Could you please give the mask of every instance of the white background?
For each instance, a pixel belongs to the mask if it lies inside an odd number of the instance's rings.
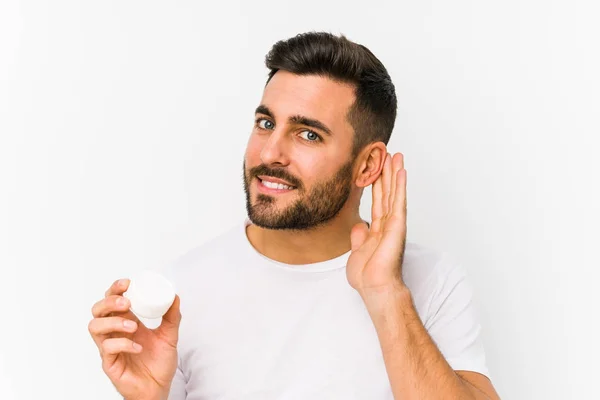
[[[139,269],[160,267],[180,254],[240,221],[245,215],[241,175],[242,157],[266,76],[263,57],[274,42],[311,29],[340,33],[370,48],[387,67],[395,83],[399,100],[398,121],[388,149],[405,153],[409,184],[409,240],[450,252],[466,264],[476,293],[492,379],[503,399],[599,399],[598,290],[598,145],[600,105],[598,4],[569,1],[472,1],[330,2],[324,1],[278,2],[123,1],[1,1],[0,6],[0,399],[119,399],[101,370],[99,355],[87,331],[91,307],[112,281]],[[365,192],[360,213],[369,218],[371,190]]]

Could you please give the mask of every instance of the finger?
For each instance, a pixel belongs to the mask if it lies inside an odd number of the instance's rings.
[[[105,293],[105,297],[108,297],[112,295],[119,295],[125,292],[128,288],[130,281],[129,279],[122,279],[115,281],[111,286]]]
[[[372,207],[371,230],[373,232],[379,232],[381,228],[382,220],[385,214],[384,204],[386,203],[384,181],[385,183],[385,174],[386,166],[389,160],[389,153],[386,153],[386,156],[384,160],[384,165],[382,166],[382,170],[376,181],[374,182],[372,190]]]
[[[394,272],[397,274],[396,278],[401,279],[401,266],[403,262],[406,243],[406,234],[407,230],[406,217],[406,169],[401,169],[397,174],[396,191],[396,195],[392,214],[386,220],[385,228],[383,234],[380,244],[390,254],[396,254],[400,267]]]
[[[383,191],[382,200],[382,215],[384,219],[390,210],[389,205],[389,201],[391,186],[392,167],[391,162],[391,157],[389,153],[387,153],[382,173],[382,187]]]
[[[373,184],[372,191],[372,197],[371,220],[371,230],[374,232],[378,232],[380,224],[381,219],[383,215],[382,206],[383,189],[382,186],[382,178],[381,173]]]
[[[112,295],[99,301],[93,305],[92,310],[92,315],[96,318],[100,318],[109,316],[112,312],[125,312],[129,311],[130,303],[129,299],[119,295]]]
[[[396,169],[394,168],[394,164],[396,164],[397,160],[397,156],[395,153],[392,158],[391,165],[390,188],[390,193],[388,197],[387,202],[388,215],[391,214],[392,210],[393,202],[395,194],[396,180]]]
[[[139,322],[127,318],[117,317],[109,317],[105,318],[98,318],[92,319],[88,325],[88,329],[94,342],[102,353],[101,343],[107,338],[122,337],[132,339],[139,326]]]
[[[393,210],[394,201],[396,196],[397,176],[398,171],[403,168],[403,157],[402,153],[396,153],[392,158],[392,170],[391,187],[389,201],[388,206],[391,214]]]
[[[120,337],[122,338],[108,338],[104,340],[101,344],[101,350],[103,361],[109,364],[109,365],[113,363],[117,356],[122,353],[131,353],[136,354],[142,352],[142,346],[139,344],[134,342],[130,339]]]
[[[396,179],[396,191],[395,198],[393,206],[393,215],[400,217],[406,224],[407,206],[407,198],[406,193],[407,181],[407,177],[406,170],[403,168],[398,171]]]
[[[404,169],[404,155],[401,153],[397,153],[398,155],[398,160],[397,169]]]
[[[93,318],[88,325],[88,329],[93,338],[98,339],[104,336],[107,336],[112,333],[117,333],[121,332],[126,333],[132,333],[137,330],[138,326],[136,322],[126,318],[120,317],[108,317],[104,318]]]

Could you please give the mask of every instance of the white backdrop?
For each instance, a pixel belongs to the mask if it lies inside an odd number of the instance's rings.
[[[0,399],[119,399],[101,370],[99,355],[87,331],[91,307],[112,281],[141,268],[159,268],[190,248],[227,229],[246,215],[241,177],[242,157],[267,73],[262,59],[274,42],[311,29],[340,33],[370,48],[387,67],[395,83],[399,100],[398,120],[388,150],[404,152],[409,179],[409,240],[450,252],[466,264],[476,293],[492,379],[503,399],[598,399],[598,270],[597,243],[599,238],[598,147],[600,104],[598,5],[589,1],[399,1],[209,2],[210,7],[199,1],[1,1],[0,6],[0,280]],[[365,192],[360,213],[369,218],[371,190]]]

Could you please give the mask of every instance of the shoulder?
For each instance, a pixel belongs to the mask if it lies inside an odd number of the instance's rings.
[[[486,365],[485,356],[480,334],[481,326],[475,302],[473,287],[469,281],[465,267],[452,255],[446,252],[437,252],[416,246],[406,253],[405,267],[403,274],[407,276],[405,282],[411,291],[414,303],[424,327],[448,362],[453,369],[478,372],[489,377]]]
[[[454,270],[460,270],[460,265],[450,254],[428,247],[411,242],[406,243],[402,268],[402,273],[404,281],[411,289],[419,290],[424,285],[428,283],[434,283],[441,277]]]
[[[405,250],[402,268],[402,274],[404,282],[411,292],[416,307],[422,317],[426,317],[439,298],[447,296],[449,291],[460,282],[465,280],[466,276],[466,272],[463,266],[455,257],[448,253],[437,250],[411,242],[407,242]]]

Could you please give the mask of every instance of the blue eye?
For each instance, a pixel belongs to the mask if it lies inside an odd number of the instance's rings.
[[[269,129],[267,130],[273,129],[274,125],[270,120],[263,118],[257,118],[255,122],[258,126],[259,128],[264,129]],[[264,124],[262,123],[263,121],[264,123]]]
[[[263,130],[270,130],[274,129],[274,123],[268,119],[260,117],[255,120],[256,128]],[[306,137],[303,137],[303,139],[309,142],[322,142],[322,137],[314,131],[308,130],[303,130],[300,134],[306,134]]]
[[[305,130],[300,133],[307,133],[307,141],[312,142],[321,141],[322,139],[318,134],[310,130]]]

